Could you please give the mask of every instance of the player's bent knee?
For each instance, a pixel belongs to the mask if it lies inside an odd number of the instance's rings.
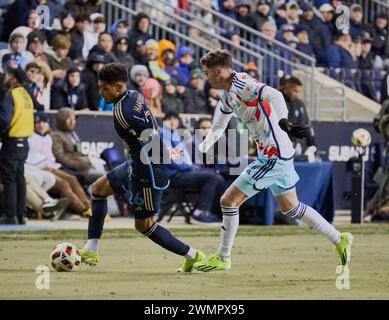
[[[112,194],[112,191],[110,187],[109,182],[106,176],[106,174],[95,181],[92,185],[92,195],[96,197],[107,197]]]
[[[145,235],[149,232],[149,230],[153,228],[156,223],[156,221],[155,216],[144,219],[135,219],[135,226],[136,230]]]
[[[239,205],[235,200],[230,198],[228,195],[229,194],[224,193],[221,198],[220,201],[220,205],[223,207],[231,207],[236,208],[234,207],[239,207]]]

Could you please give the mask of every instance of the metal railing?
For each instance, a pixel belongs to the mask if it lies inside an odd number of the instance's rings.
[[[373,23],[374,19],[374,16],[378,13],[382,12],[386,12],[389,16],[389,0],[354,0],[353,3],[357,3],[361,5],[364,14],[363,19],[363,23],[368,24]],[[388,32],[389,30],[389,23],[388,25]]]

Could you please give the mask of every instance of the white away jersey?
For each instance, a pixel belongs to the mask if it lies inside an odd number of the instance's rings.
[[[223,115],[235,113],[246,126],[253,135],[257,145],[258,154],[269,158],[273,156],[282,159],[289,159],[293,157],[295,152],[293,145],[286,132],[281,129],[278,124],[280,119],[287,118],[288,110],[284,99],[282,95],[279,91],[264,84],[251,77],[245,73],[234,73],[234,77],[228,92],[221,90],[219,92],[221,99],[218,106]]]

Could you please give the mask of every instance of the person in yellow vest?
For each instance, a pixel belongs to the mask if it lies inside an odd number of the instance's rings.
[[[19,68],[7,68],[3,84],[8,90],[0,103],[0,134],[2,145],[0,151],[0,179],[4,187],[3,197],[7,200],[3,202],[2,214],[4,215],[0,217],[0,224],[26,224],[26,185],[24,175],[24,164],[28,154],[28,138],[34,133],[34,104],[32,99],[28,92],[24,87],[26,77],[23,70]]]

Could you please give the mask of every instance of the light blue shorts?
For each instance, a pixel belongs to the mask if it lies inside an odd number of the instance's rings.
[[[269,159],[264,157],[260,157],[249,165],[234,182],[234,184],[237,188],[248,196],[251,197],[257,193],[266,189],[270,188],[274,196],[279,196],[292,190],[299,180],[299,177],[295,170],[293,163],[293,159],[287,160],[282,160],[273,157]]]

